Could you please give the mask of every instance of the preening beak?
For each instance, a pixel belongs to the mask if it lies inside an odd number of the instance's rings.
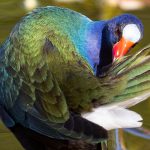
[[[123,37],[122,37],[120,41],[116,43],[113,47],[113,53],[114,59],[116,59],[120,58],[126,54],[129,50],[135,43],[131,41],[126,39]]]

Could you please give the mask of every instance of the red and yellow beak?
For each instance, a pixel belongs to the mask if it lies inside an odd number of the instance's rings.
[[[120,41],[116,43],[113,47],[113,51],[114,59],[116,59],[120,58],[126,54],[129,50],[135,43],[131,41],[126,39],[123,37],[122,37]]]

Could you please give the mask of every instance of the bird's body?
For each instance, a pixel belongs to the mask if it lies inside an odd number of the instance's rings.
[[[53,81],[57,80],[60,88],[64,90],[63,93],[67,93],[68,97],[70,95],[72,97],[68,98],[67,103],[71,109],[77,109],[82,106],[81,102],[84,98],[83,91],[81,96],[77,96],[76,93],[73,95],[72,90],[76,92],[84,89],[82,85],[87,83],[87,90],[85,87],[85,92],[86,96],[85,101],[96,99],[93,97],[88,97],[87,91],[91,86],[89,78],[90,78],[96,87],[98,83],[93,73],[93,70],[91,66],[88,62],[91,62],[86,54],[86,50],[82,43],[86,44],[85,37],[79,37],[86,34],[85,32],[83,35],[84,29],[81,33],[80,28],[86,25],[88,20],[90,22],[87,18],[83,18],[82,23],[80,19],[81,15],[72,11],[69,12],[73,14],[68,16],[68,11],[67,9],[57,8],[50,7],[42,11],[33,12],[33,14],[26,17],[22,20],[22,23],[16,25],[10,36],[6,41],[1,48],[1,50],[3,53],[1,60],[4,60],[5,65],[9,64],[10,70],[15,71],[19,76],[19,81],[22,75],[23,81],[25,78],[25,84],[29,82],[37,82],[35,86],[41,86],[37,83],[41,83],[50,78],[50,80],[54,77]],[[43,88],[48,88],[47,91],[54,87],[53,83],[46,82],[43,86],[45,87],[39,87],[41,91]],[[50,22],[50,28],[45,28],[49,25],[45,24]],[[71,19],[74,20],[71,25],[69,24]],[[41,21],[38,16],[38,12],[42,19]],[[67,84],[67,82],[72,82],[72,79],[74,83]],[[58,14],[56,13],[56,9],[58,9]],[[16,83],[22,84],[22,81]],[[55,10],[54,15],[53,14],[53,9]],[[63,19],[67,17],[67,15],[69,19]],[[80,53],[84,53],[81,56]],[[35,89],[32,89],[33,93]],[[77,98],[74,98],[75,94]],[[75,23],[73,22],[78,19]],[[6,54],[7,56],[8,59],[6,59]],[[27,89],[32,87],[29,86]],[[49,18],[49,13],[51,15]],[[56,28],[58,24],[58,29]],[[20,73],[24,72],[25,74]],[[17,90],[16,88],[13,89]],[[84,23],[84,25],[81,24]],[[80,94],[80,92],[77,93]]]
[[[13,123],[19,123],[42,134],[55,138],[66,139],[71,138],[84,139],[91,142],[97,142],[107,138],[107,133],[95,120],[93,124],[85,119],[90,120],[84,112],[91,111],[93,107],[118,101],[124,102],[122,108],[118,107],[122,104],[117,105],[116,112],[122,112],[124,115],[124,109],[140,101],[141,100],[134,100],[127,104],[125,100],[130,99],[143,94],[144,95],[149,93],[149,86],[144,83],[149,78],[144,75],[149,69],[150,59],[142,63],[138,54],[133,57],[127,59],[112,66],[113,70],[110,69],[103,78],[98,78],[99,72],[96,69],[102,69],[106,66],[111,64],[113,60],[112,53],[110,50],[110,43],[108,42],[111,36],[106,36],[108,31],[107,28],[108,21],[92,21],[88,18],[76,12],[66,9],[55,7],[47,7],[37,9],[23,18],[14,28],[10,35],[0,48],[0,75],[0,104],[11,117],[9,126],[13,125]],[[138,86],[134,86],[139,83],[144,84],[142,92],[140,92]],[[146,78],[136,83],[137,79],[140,75]],[[136,123],[140,117],[135,114],[133,114]],[[102,50],[107,49],[107,55],[103,54]],[[145,68],[140,67],[139,62],[145,66]],[[145,56],[145,51],[140,54]],[[135,126],[139,126],[139,123],[132,125]],[[106,56],[105,59],[101,57],[101,55]],[[133,60],[135,64],[130,64]],[[105,42],[107,46],[103,46]],[[126,72],[131,71],[131,73]]]

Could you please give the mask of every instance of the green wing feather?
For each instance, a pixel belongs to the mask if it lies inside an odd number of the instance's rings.
[[[8,64],[6,70],[5,68],[7,75],[8,73],[8,78],[5,82],[6,85],[7,81],[9,85],[10,85],[12,81],[12,85],[7,87],[13,87],[13,85],[17,86],[17,88],[14,87],[15,91],[17,91],[16,95],[10,96],[13,98],[13,102],[12,106],[15,102],[15,100],[18,100],[23,110],[26,111],[36,103],[40,103],[42,107],[44,114],[50,121],[59,123],[62,122],[66,121],[69,117],[68,106],[67,108],[66,100],[63,93],[60,88],[56,78],[54,76],[50,70],[48,64],[45,62],[46,58],[45,59],[43,55],[43,60],[41,60],[41,64],[36,65],[38,66],[33,66],[31,65],[35,63],[33,58],[33,60],[30,64],[31,68],[27,65],[29,64],[23,65],[18,64],[19,68],[14,68],[12,61],[13,53],[15,53],[15,50],[14,52],[10,51],[12,52],[11,57]],[[12,91],[8,89],[7,91],[11,91],[9,93],[13,94]],[[15,60],[16,60],[17,54],[15,56]],[[19,63],[20,62],[15,61],[15,63]],[[13,76],[13,75],[15,71],[15,76]],[[30,70],[32,67],[32,71]],[[16,85],[17,84],[19,84],[19,86]]]
[[[111,84],[108,84],[110,90],[111,88],[114,94],[115,95],[111,96],[110,102],[119,102],[129,100],[136,97],[143,96],[145,95],[147,97],[141,97],[139,100],[140,103],[140,99],[143,100],[149,97],[150,91],[150,83],[149,85],[150,77],[150,73],[149,75],[150,67],[150,59],[149,54],[150,50],[150,46],[149,45],[139,51],[135,54],[122,59],[114,63],[110,69],[107,75],[109,78],[105,77],[109,80],[106,81]],[[131,103],[128,107],[137,104],[135,103]],[[113,88],[114,85],[117,88]]]

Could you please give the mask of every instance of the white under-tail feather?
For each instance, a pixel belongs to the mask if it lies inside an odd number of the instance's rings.
[[[107,130],[115,129],[120,128],[131,128],[140,127],[142,126],[142,122],[140,122],[142,119],[142,117],[137,113],[133,111],[123,108],[119,107],[107,108],[103,108],[99,107],[99,108],[93,110],[93,112],[84,114],[83,113],[82,117],[100,126],[101,126]]]
[[[100,107],[98,108],[93,110],[93,112],[84,114],[81,116],[88,120],[94,123],[103,127],[107,130],[109,130],[119,128],[131,128],[138,127],[142,126],[142,122],[140,122],[142,119],[142,117],[138,114],[135,112],[124,108],[118,107],[106,108]]]
[[[141,121],[143,120],[141,116],[137,113],[133,111],[126,109],[127,108],[133,106],[138,103],[146,99],[150,96],[150,93],[148,93],[141,96],[136,97],[128,100],[117,103],[113,103],[100,106],[101,107],[95,108],[92,111],[92,112],[82,114],[82,117],[94,123],[103,127],[107,130],[115,129],[120,128],[131,128],[140,127],[142,126],[142,122]]]

